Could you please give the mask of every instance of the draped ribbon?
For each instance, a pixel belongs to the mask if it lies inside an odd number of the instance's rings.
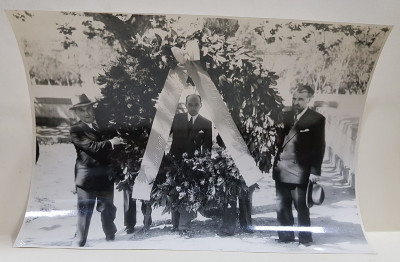
[[[138,175],[135,180],[132,193],[132,197],[136,199],[149,200],[153,183],[158,173],[161,162],[164,154],[172,124],[183,88],[186,82],[187,76],[179,67],[170,70],[163,88],[159,96],[156,114],[153,122],[151,131]]]
[[[140,170],[133,187],[132,197],[138,199],[149,200],[153,183],[158,173],[162,158],[164,154],[176,109],[185,83],[189,74],[193,81],[211,118],[224,142],[228,151],[235,163],[247,185],[252,185],[261,179],[262,175],[249,151],[245,142],[242,137],[216,87],[208,74],[202,67],[200,63],[200,52],[197,40],[187,42],[185,50],[174,47],[172,49],[173,54],[180,66],[170,70],[165,84],[159,98],[159,102],[146,150],[142,161]],[[182,64],[187,71],[187,75],[181,68]]]
[[[230,113],[219,92],[206,71],[205,71],[198,60],[193,62],[188,62],[185,64],[186,68],[196,87],[209,114],[225,145],[228,152],[234,161],[240,173],[248,186],[252,185],[262,178],[262,173],[256,165],[254,159],[250,154],[248,148],[232,118]]]

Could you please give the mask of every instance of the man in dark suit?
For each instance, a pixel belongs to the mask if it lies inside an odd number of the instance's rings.
[[[217,234],[221,237],[226,237],[234,235],[236,230],[236,222],[238,218],[241,231],[245,233],[254,233],[252,223],[252,219],[251,215],[252,211],[252,198],[254,190],[259,187],[257,183],[247,187],[247,191],[242,192],[242,194],[238,196],[238,199],[232,200],[225,204],[222,215],[222,223],[220,228]],[[225,149],[226,147],[219,133],[216,138],[217,144]],[[239,213],[237,207],[237,203],[239,206]],[[242,182],[245,186],[245,182],[243,179]],[[237,217],[237,213],[239,214]]]
[[[124,220],[125,230],[127,234],[131,234],[134,232],[137,220],[136,203],[137,200],[132,198],[132,189],[123,189],[124,207]],[[141,209],[143,216],[143,228],[138,233],[144,233],[149,230],[152,223],[152,219],[151,215],[152,213],[151,202],[142,200],[141,203]]]
[[[169,152],[178,159],[182,158],[183,154],[187,154],[190,159],[195,156],[196,151],[200,154],[211,150],[212,144],[212,123],[208,120],[199,114],[199,111],[202,106],[200,95],[193,94],[186,97],[186,107],[188,111],[187,113],[176,114],[173,121],[171,130],[172,136],[172,144]],[[196,217],[196,213],[187,211],[185,208],[171,212],[172,218],[173,231],[179,230],[180,234],[186,238],[190,237],[189,229],[191,220]]]
[[[293,95],[292,106],[292,110],[284,113],[283,118],[284,127],[278,131],[277,141],[278,151],[274,162],[273,177],[276,186],[277,208],[277,218],[280,226],[292,227],[294,223],[292,208],[293,202],[298,214],[298,227],[311,227],[309,210],[306,205],[306,192],[309,181],[313,183],[317,182],[321,173],[321,167],[325,150],[325,118],[320,114],[307,107],[315,92],[310,86],[304,85],[297,88]],[[295,239],[294,232],[290,230],[286,231],[278,231],[279,242],[293,242]],[[310,245],[312,242],[312,233],[309,231],[299,231],[299,243],[305,245]]]
[[[251,215],[252,209],[252,198],[254,190],[258,188],[258,184],[253,184],[252,186],[248,187],[247,191],[242,193],[242,195],[238,196],[238,199],[229,201],[224,207],[222,218],[222,224],[217,234],[218,236],[223,237],[233,236],[235,234],[237,217],[238,217],[239,221],[240,228],[243,233],[254,233],[252,223],[252,219]],[[237,204],[239,204],[239,215],[237,214],[238,212]]]
[[[101,214],[102,227],[108,241],[114,240],[117,229],[114,223],[116,212],[116,208],[113,203],[114,189],[113,175],[108,157],[109,153],[113,150],[116,145],[123,144],[123,140],[118,137],[114,137],[110,139],[104,135],[98,128],[94,115],[93,103],[84,93],[73,99],[73,106],[69,109],[73,110],[79,119],[78,123],[72,126],[70,130],[71,140],[77,152],[77,157],[75,167],[75,181],[78,200],[77,202],[78,216],[77,229],[75,238],[73,245],[82,247],[86,243],[90,222],[94,207],[97,201],[97,209]]]

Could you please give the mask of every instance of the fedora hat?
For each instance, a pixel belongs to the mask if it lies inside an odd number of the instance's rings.
[[[71,98],[72,106],[70,109],[71,110],[73,110],[77,108],[86,106],[95,104],[96,102],[91,101],[85,94],[80,94],[82,95],[78,95],[74,96]]]
[[[306,198],[306,205],[309,209],[310,208],[315,204],[316,205],[320,205],[323,203],[325,196],[325,194],[323,188],[319,184],[315,183],[315,184],[310,181],[309,182],[307,187]]]

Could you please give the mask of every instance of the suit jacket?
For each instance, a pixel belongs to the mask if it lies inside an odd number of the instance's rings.
[[[77,155],[75,167],[75,180],[76,186],[84,189],[103,190],[113,188],[113,174],[108,157],[110,152],[112,151],[112,145],[103,134],[91,128],[84,122],[80,121],[71,127],[70,132],[71,140],[75,147]]]
[[[321,175],[321,167],[325,150],[325,118],[320,114],[308,108],[303,115],[294,124],[294,114],[292,111],[284,113],[283,120],[284,124],[284,128],[278,131],[277,141],[278,151],[274,161],[273,176],[274,180],[285,183],[301,184],[308,183],[310,173],[317,175]]]
[[[203,154],[207,150],[211,150],[212,144],[212,123],[208,120],[200,115],[199,114],[193,125],[193,127],[188,133],[189,123],[187,113],[182,113],[180,114],[176,114],[173,121],[171,131],[173,136],[172,139],[172,143],[170,151],[171,154],[177,157],[182,157],[182,154],[187,153],[189,157],[193,157],[196,150]]]

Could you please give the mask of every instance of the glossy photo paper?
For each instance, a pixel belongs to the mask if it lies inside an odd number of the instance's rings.
[[[16,247],[111,249],[152,249],[311,253],[371,253],[365,238],[356,196],[358,138],[360,131],[360,123],[370,82],[381,51],[392,26],[258,18],[193,16],[189,15],[59,12],[18,10],[7,12],[19,46],[25,67],[36,131],[36,163],[32,173],[31,192],[23,225],[15,243]]]

